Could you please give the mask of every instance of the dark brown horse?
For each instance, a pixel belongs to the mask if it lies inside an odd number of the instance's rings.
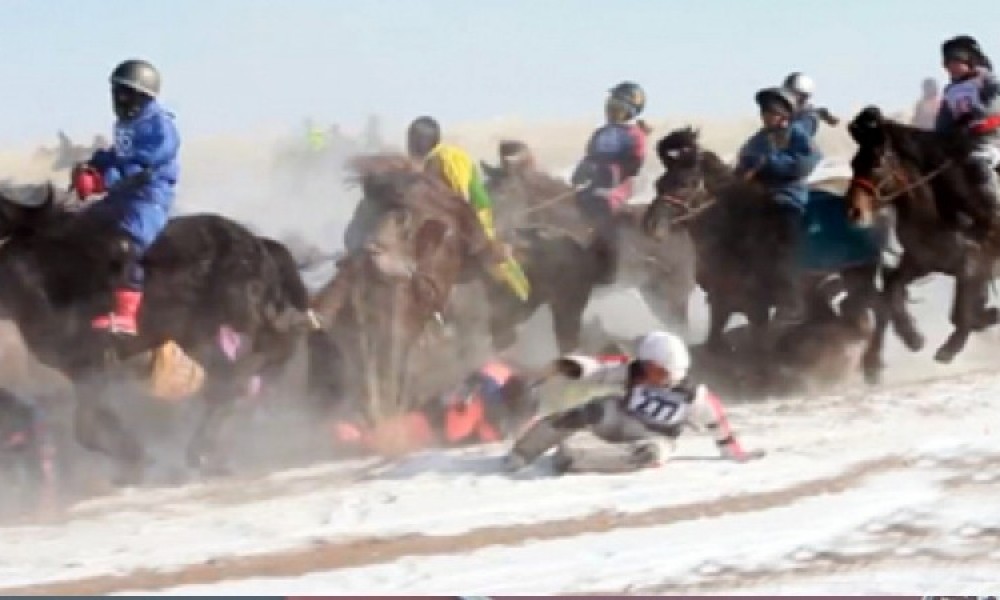
[[[365,416],[372,422],[407,412],[424,395],[418,386],[432,371],[433,358],[442,356],[440,345],[430,342],[455,284],[482,273],[482,266],[495,258],[496,247],[485,237],[469,205],[437,179],[422,172],[415,164],[400,155],[357,157],[351,165],[365,194],[350,228],[352,240],[348,254],[340,261],[337,275],[313,298],[312,305],[325,330],[313,338],[314,361],[336,350],[344,393],[361,401]],[[418,367],[424,369],[423,378],[413,378]]]
[[[998,323],[998,310],[986,308],[988,287],[997,253],[995,243],[978,244],[962,226],[955,208],[978,198],[961,167],[971,148],[971,140],[963,135],[946,135],[905,126],[885,118],[878,108],[868,107],[860,112],[848,128],[859,147],[851,163],[853,178],[846,198],[857,221],[868,223],[882,208],[895,207],[895,232],[903,251],[898,266],[886,273],[883,293],[890,308],[889,313],[894,329],[911,351],[923,348],[924,339],[906,308],[906,289],[909,284],[932,273],[946,274],[955,278],[955,293],[951,315],[954,330],[935,354],[936,361],[949,363],[965,346],[971,333]],[[881,351],[887,320],[876,325],[877,352]]]
[[[576,190],[567,183],[545,173],[537,168],[526,145],[520,142],[503,142],[500,146],[500,167],[483,164],[489,190],[495,204],[500,233],[509,240],[533,285],[533,293],[527,304],[495,307],[491,328],[496,348],[502,349],[514,342],[514,326],[524,321],[543,305],[548,305],[552,311],[557,342],[561,351],[568,352],[578,347],[583,313],[592,296],[613,290],[636,289],[657,318],[681,330],[688,326],[688,299],[694,288],[693,248],[685,231],[664,239],[654,239],[644,232],[641,221],[646,207],[628,204],[617,216],[620,243],[616,264],[609,264],[595,242],[590,224],[584,220],[575,203]]]
[[[291,257],[280,243],[261,239],[241,225],[216,215],[191,215],[173,219],[142,259],[147,276],[144,300],[139,316],[139,335],[117,340],[90,327],[90,319],[111,309],[113,279],[121,264],[120,249],[110,241],[114,225],[91,218],[88,212],[78,215],[55,202],[51,187],[41,202],[28,204],[0,195],[0,306],[4,315],[17,325],[26,344],[39,361],[68,377],[76,390],[75,431],[80,445],[116,460],[122,482],[138,482],[151,461],[142,443],[107,405],[109,384],[131,377],[131,366],[148,364],[149,355],[170,340],[204,368],[205,409],[187,453],[190,466],[212,470],[222,466],[215,446],[217,434],[235,399],[245,394],[251,379],[262,372],[282,369],[292,356],[295,344],[308,328],[308,297]]]
[[[656,232],[664,222],[688,228],[697,250],[697,281],[706,294],[710,309],[710,325],[707,346],[718,351],[733,351],[723,335],[732,314],[743,313],[747,318],[758,350],[753,354],[764,363],[791,337],[809,330],[796,327],[786,331],[768,332],[770,313],[777,299],[766,278],[771,265],[772,226],[767,210],[771,194],[762,187],[734,176],[730,168],[714,153],[700,148],[697,131],[689,127],[676,130],[660,140],[656,150],[667,171],[657,182],[657,196],[644,219],[646,228]],[[853,330],[870,310],[878,313],[882,310],[876,280],[881,265],[877,247],[866,251],[847,253],[857,256],[853,261],[834,261],[829,268],[806,269],[802,287],[808,298],[809,314],[806,322],[829,322],[837,313],[830,303],[831,298],[842,290],[848,295],[840,304],[839,311]],[[876,379],[882,367],[874,354],[867,354],[863,369],[870,380]],[[843,203],[837,199],[838,210],[843,211]],[[837,214],[828,220],[838,223]],[[847,221],[842,213],[838,221]],[[856,231],[844,235],[857,236]]]

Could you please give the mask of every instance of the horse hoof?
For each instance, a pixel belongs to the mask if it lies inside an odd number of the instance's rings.
[[[919,352],[925,347],[925,339],[923,335],[914,331],[901,336],[905,347],[912,352]]]
[[[936,352],[934,357],[937,362],[944,364],[950,364],[954,359],[960,350],[960,348],[953,348],[950,344],[945,344]]]
[[[882,384],[882,377],[884,369],[882,365],[865,365],[863,368],[863,375],[866,384],[874,386]]]

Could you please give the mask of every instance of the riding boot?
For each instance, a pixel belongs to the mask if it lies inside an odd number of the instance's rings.
[[[106,331],[115,334],[136,335],[138,331],[138,323],[137,318],[142,299],[142,291],[129,288],[121,288],[114,290],[115,306],[112,313],[96,317],[92,322],[93,330]]]
[[[122,239],[120,247],[122,252],[118,284],[114,293],[114,309],[110,314],[100,315],[92,320],[92,329],[100,331],[106,331],[113,334],[136,335],[138,331],[138,312],[142,302],[144,277],[144,270],[140,262],[140,247],[130,239]]]

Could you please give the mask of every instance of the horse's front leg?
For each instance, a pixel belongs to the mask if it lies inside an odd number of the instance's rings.
[[[996,324],[997,318],[996,310],[986,310],[989,279],[984,269],[973,268],[956,276],[954,297],[951,318],[954,330],[935,355],[936,361],[949,364],[965,347],[971,333]]]
[[[706,348],[713,352],[728,352],[728,348],[724,335],[725,329],[733,312],[732,308],[725,300],[714,295],[709,295],[707,299],[709,304],[709,311],[710,315],[709,330],[705,344]]]
[[[880,266],[874,265],[868,267],[850,270],[842,274],[847,295],[840,307],[841,319],[850,326],[868,328],[869,310],[874,320],[862,358],[862,371],[866,382],[870,384],[879,384],[885,365],[882,357],[885,335],[889,321],[889,311],[876,283]]]
[[[80,445],[89,450],[103,454],[115,461],[118,472],[115,477],[115,483],[121,485],[134,485],[142,482],[147,464],[147,456],[137,437],[125,428],[119,416],[104,403],[104,395],[107,390],[107,383],[98,380],[96,376],[90,376],[75,384],[76,400],[74,419],[75,436]]]
[[[890,319],[894,329],[904,344],[910,351],[917,352],[923,348],[925,341],[924,337],[917,328],[913,317],[907,309],[907,287],[914,281],[929,274],[930,270],[917,264],[909,253],[905,252],[896,269],[885,269],[883,297],[884,301],[884,307],[889,311]]]

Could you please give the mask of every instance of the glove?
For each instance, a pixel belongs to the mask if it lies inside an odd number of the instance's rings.
[[[828,109],[824,108],[818,108],[816,112],[818,117],[831,126],[835,126],[839,124],[839,119],[832,114]]]

